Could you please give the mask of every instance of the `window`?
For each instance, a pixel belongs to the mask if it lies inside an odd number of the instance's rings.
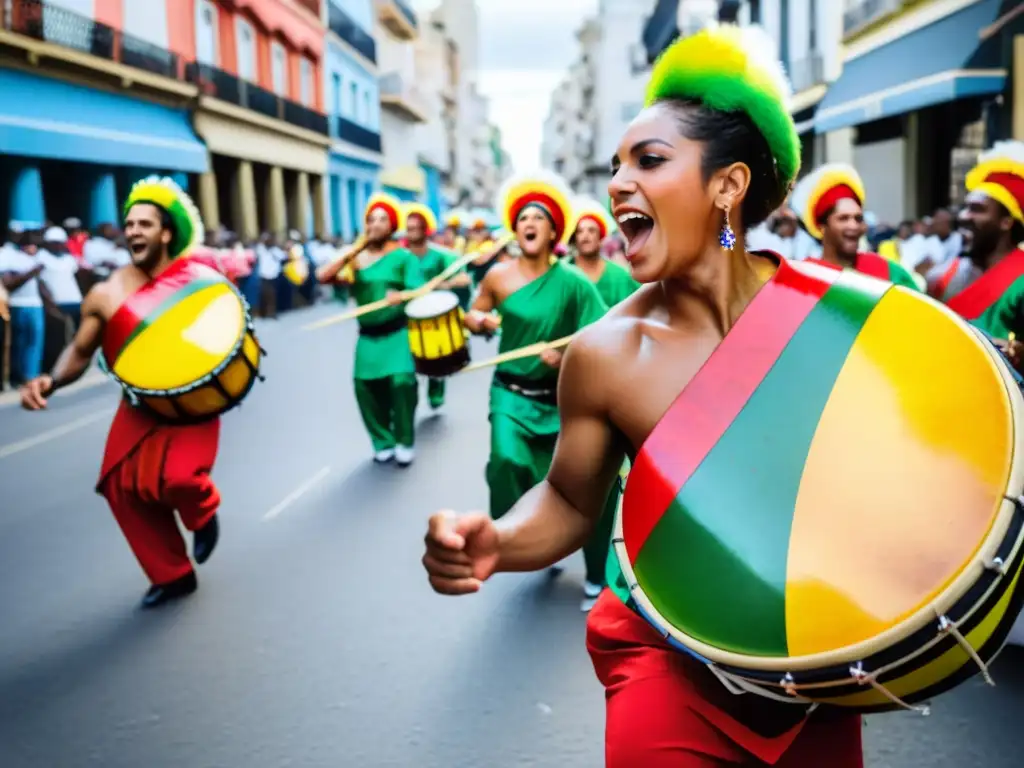
[[[359,121],[359,103],[358,99],[359,87],[357,82],[353,81],[349,85],[350,96],[349,103],[349,114],[352,119],[357,122]]]
[[[216,66],[218,62],[217,49],[218,27],[216,6],[209,0],[199,0],[196,5],[196,58],[199,63]]]
[[[257,78],[255,47],[255,33],[252,26],[239,16],[236,20],[236,31],[238,67],[238,75],[243,79],[255,82]]]
[[[303,105],[308,106],[312,106],[313,100],[313,68],[311,62],[304,57],[300,59],[300,100]]]
[[[287,86],[287,52],[281,43],[274,41],[271,45],[272,83],[273,91],[280,96],[287,96],[288,89]]]
[[[343,114],[342,99],[342,79],[340,73],[332,73],[332,100],[333,110],[335,114]]]
[[[818,18],[818,2],[815,0],[809,0],[809,19],[808,23],[809,29],[809,46],[808,51],[811,56],[819,52],[818,49],[817,30]]]
[[[370,93],[367,91],[363,93],[364,99],[364,124],[368,126],[373,125],[373,111],[372,109]]]

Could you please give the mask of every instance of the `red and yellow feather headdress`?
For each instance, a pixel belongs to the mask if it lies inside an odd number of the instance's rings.
[[[383,209],[388,216],[391,222],[393,232],[404,230],[404,221],[403,208],[401,202],[392,196],[385,193],[378,192],[372,195],[369,199],[365,208],[363,219],[365,223],[369,216],[375,209]]]
[[[407,226],[409,217],[414,215],[422,218],[424,222],[426,230],[426,236],[429,237],[437,232],[438,226],[436,217],[431,209],[427,206],[418,202],[410,202],[403,205],[404,222]]]
[[[817,240],[822,239],[822,230],[819,224],[821,217],[843,199],[855,199],[862,207],[866,201],[864,187],[860,176],[852,166],[842,163],[834,163],[821,166],[800,180],[792,192],[791,206],[798,216],[809,234]]]
[[[996,142],[991,149],[980,156],[978,165],[966,176],[966,187],[969,192],[981,192],[1001,203],[1015,220],[1024,224],[1024,142],[1018,141]]]
[[[616,228],[614,220],[603,205],[591,198],[581,196],[573,199],[573,215],[571,229],[573,234],[584,219],[589,219],[597,223],[601,231],[601,239],[607,238]]]
[[[554,224],[557,244],[567,242],[573,231],[571,196],[568,186],[559,176],[547,171],[536,171],[529,174],[519,175],[509,179],[504,183],[497,197],[496,209],[502,217],[502,225],[508,230],[514,232],[517,219],[524,208],[531,204],[539,206],[547,212]]]

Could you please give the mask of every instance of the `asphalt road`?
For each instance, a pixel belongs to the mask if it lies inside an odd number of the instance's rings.
[[[456,600],[433,595],[419,565],[425,517],[438,507],[480,508],[486,500],[486,372],[454,380],[442,415],[421,411],[417,464],[407,470],[372,466],[350,385],[353,328],[342,326],[310,333],[299,326],[328,310],[320,308],[260,326],[268,376],[241,409],[226,417],[216,478],[224,497],[221,547],[200,572],[200,589],[191,599],[143,614],[134,607],[147,585],[102,500],[92,490],[116,393],[108,383],[54,398],[50,411],[38,415],[0,407],[0,767],[5,768],[284,768],[514,768],[599,768],[602,764],[603,698],[583,645],[585,616],[579,611],[581,562],[555,581],[542,574],[497,576],[478,596]],[[996,689],[975,681],[936,702],[931,717],[896,713],[867,719],[865,729],[870,768],[1016,767],[1024,757],[1024,654],[1007,652],[995,667]],[[481,344],[474,356],[480,360],[494,350]]]

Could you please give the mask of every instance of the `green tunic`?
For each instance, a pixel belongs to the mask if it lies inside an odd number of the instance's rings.
[[[406,248],[398,248],[367,267],[355,271],[355,281],[350,288],[358,306],[362,306],[385,298],[389,292],[413,289],[424,284],[418,257]],[[407,328],[404,324],[393,332],[382,336],[360,335],[356,344],[354,375],[355,379],[378,379],[400,374],[414,374],[414,365],[409,344]],[[400,305],[382,309],[360,317],[358,321],[361,329],[397,322],[405,318],[405,308]]]
[[[1020,339],[1024,339],[1024,291],[1024,276],[1016,279],[1002,295],[986,310],[976,319],[970,322],[976,327],[995,338],[1002,339],[1008,339],[1011,332]]]
[[[528,491],[547,476],[559,428],[559,417],[557,405],[514,392],[498,383],[499,377],[504,374],[529,382],[531,389],[555,389],[558,373],[536,356],[499,364],[490,393],[491,449],[486,475],[490,491],[490,514],[496,519],[502,516]],[[545,274],[519,289],[499,304],[502,320],[499,354],[543,341],[552,341],[572,334],[601,317],[607,309],[596,289],[579,270],[557,261]]]
[[[629,296],[640,287],[640,283],[633,279],[629,271],[620,265],[608,259],[602,257],[605,267],[595,286],[602,299],[609,308],[614,307]],[[569,262],[578,267],[575,257]]]
[[[414,423],[418,389],[408,337],[404,307],[400,305],[383,309],[358,318],[361,332],[356,344],[354,372],[356,398],[360,413],[375,451],[389,451],[397,446],[412,448],[414,444]],[[391,291],[410,290],[423,284],[419,260],[414,253],[404,248],[398,248],[367,267],[356,270],[352,293],[358,305],[362,306],[382,299]],[[387,325],[398,326],[392,331],[376,336],[372,329]]]

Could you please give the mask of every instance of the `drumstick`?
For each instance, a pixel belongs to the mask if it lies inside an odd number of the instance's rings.
[[[369,242],[364,236],[360,235],[350,250],[346,252],[336,261],[327,267],[326,272],[337,266],[331,279],[335,279],[340,272],[363,250],[365,249]],[[317,270],[316,278],[318,282],[324,282],[323,277],[319,274],[320,270]]]
[[[476,254],[466,254],[454,262],[440,274],[419,288],[402,293],[401,302],[407,302],[430,293],[439,285],[460,270],[474,258]],[[316,322],[303,327],[303,330],[315,330],[359,317],[392,306],[392,299],[386,298]]]
[[[488,360],[470,365],[456,372],[456,374],[467,373],[511,361],[538,355],[548,350],[559,349],[568,345],[573,339],[575,334],[548,342],[542,342],[506,352]]]

